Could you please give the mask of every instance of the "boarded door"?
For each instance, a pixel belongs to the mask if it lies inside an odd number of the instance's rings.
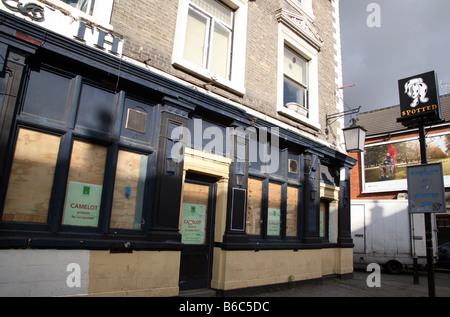
[[[214,183],[209,181],[191,179],[187,178],[184,184],[183,191],[183,201],[181,213],[181,231],[183,247],[181,254],[180,275],[180,290],[183,290],[209,287],[210,282],[212,275],[212,250],[213,225],[211,220],[214,212]]]

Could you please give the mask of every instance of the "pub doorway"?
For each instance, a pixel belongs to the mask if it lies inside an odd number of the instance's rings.
[[[209,288],[211,283],[212,273],[213,246],[214,238],[214,220],[216,196],[217,187],[215,178],[187,172],[183,187],[183,201],[180,216],[180,232],[182,236],[183,247],[181,253],[179,288],[181,290],[187,290],[203,288]]]

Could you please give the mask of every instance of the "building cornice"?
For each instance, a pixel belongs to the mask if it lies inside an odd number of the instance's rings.
[[[305,40],[317,50],[319,51],[323,44],[323,41],[320,36],[318,30],[309,20],[309,18],[300,14],[293,13],[281,8],[275,11],[275,16],[278,22],[282,23],[288,27],[294,32],[298,35]]]

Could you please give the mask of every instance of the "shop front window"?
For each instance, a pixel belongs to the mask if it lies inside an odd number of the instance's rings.
[[[263,184],[262,180],[257,179],[249,177],[248,182],[248,188],[247,211],[247,223],[246,230],[247,234],[252,235],[259,235],[261,227],[261,220],[262,198],[262,192]]]
[[[28,129],[21,128],[18,134],[13,163],[11,171],[2,219],[2,221],[13,222],[38,223],[47,223],[52,187],[60,141],[60,137],[55,135],[40,132]]]
[[[268,199],[267,222],[267,236],[280,236],[281,232],[280,233],[281,225],[281,192],[282,186],[278,184],[273,183],[269,183]]]
[[[299,239],[299,232],[301,185],[301,175],[298,165],[301,157],[296,153],[291,152],[286,148],[274,152],[273,146],[271,149],[271,159],[277,162],[278,167],[273,169],[271,173],[264,172],[263,163],[268,161],[266,156],[255,156],[253,161],[249,162],[249,174],[247,182],[247,203],[246,234],[252,239],[257,239],[270,241],[283,240],[290,241],[290,243]],[[261,142],[255,143],[250,147],[254,152],[261,153],[266,153],[267,143]]]
[[[5,171],[5,178],[2,182],[0,200],[0,230],[6,229],[10,232],[32,238],[36,236],[42,237],[50,233],[62,243],[79,243],[85,239],[93,240],[100,231],[104,240],[95,242],[109,244],[107,235],[142,237],[151,216],[151,207],[153,203],[153,181],[157,162],[152,156],[155,151],[154,145],[157,139],[154,135],[152,103],[144,102],[136,97],[128,97],[124,91],[115,92],[106,86],[91,80],[87,75],[76,75],[43,63],[41,69],[31,68],[27,76],[20,110],[15,119],[11,135],[13,150],[5,156],[9,169]],[[76,242],[68,238],[68,233],[77,235]],[[47,240],[47,245],[53,244]]]
[[[85,142],[74,141],[70,165],[65,205],[62,224],[67,225],[84,226],[97,227],[101,208],[101,203],[103,184],[103,177],[105,170],[107,148],[105,147]]]
[[[278,238],[298,238],[299,200],[299,188],[293,185],[285,186],[285,184],[275,182],[269,179],[259,179],[250,175],[248,179],[247,202],[246,231],[247,235],[271,238],[271,239]]]
[[[122,150],[119,151],[117,164],[111,216],[110,228],[135,229],[140,229],[143,221],[142,214],[144,198],[145,179],[147,174],[148,156],[141,154]]]
[[[298,232],[297,228],[298,216],[298,193],[299,191],[297,187],[288,186],[287,193],[287,199],[286,222],[286,236],[291,237],[296,237]]]

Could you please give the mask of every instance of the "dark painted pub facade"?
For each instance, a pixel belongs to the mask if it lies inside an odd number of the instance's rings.
[[[249,114],[225,102],[118,58],[114,47],[108,52],[62,36],[4,11],[0,12],[0,218],[0,255],[15,257],[17,252],[36,252],[31,258],[38,259],[50,250],[77,263],[89,277],[83,289],[68,289],[57,294],[101,295],[115,292],[120,295],[177,296],[179,290],[205,286],[221,291],[288,282],[288,274],[297,280],[351,274],[350,192],[349,174],[355,160],[334,149]],[[279,167],[270,174],[261,172],[261,159],[251,162],[252,136],[227,131],[245,131],[252,127],[257,139],[262,130],[268,132],[267,143],[256,142],[257,148],[267,146],[276,136],[279,140]],[[108,270],[121,270],[123,257],[142,276],[150,275],[145,285],[121,286],[103,286],[96,268],[102,268],[103,276],[116,276]],[[200,134],[210,127],[223,132],[223,143],[230,148],[199,155],[209,140],[187,142],[177,132],[181,126],[193,132],[201,121]],[[202,249],[184,241],[183,221],[194,227],[202,221]],[[252,263],[277,265],[281,274],[268,273],[272,268],[263,268],[267,277],[249,278],[244,284],[244,275],[250,275]],[[193,222],[180,213],[189,196],[192,200],[187,208],[209,208],[207,214]],[[185,157],[183,161],[174,161],[171,156],[175,146]],[[254,202],[259,200],[259,214],[251,219]],[[152,266],[148,270],[140,267],[147,257]],[[193,197],[202,190],[206,193],[201,199]],[[247,273],[240,273],[238,267],[249,267]],[[159,281],[157,275],[166,276],[165,281]],[[279,192],[278,200],[270,196]],[[111,266],[102,266],[103,260]],[[278,135],[269,134],[276,129]]]

